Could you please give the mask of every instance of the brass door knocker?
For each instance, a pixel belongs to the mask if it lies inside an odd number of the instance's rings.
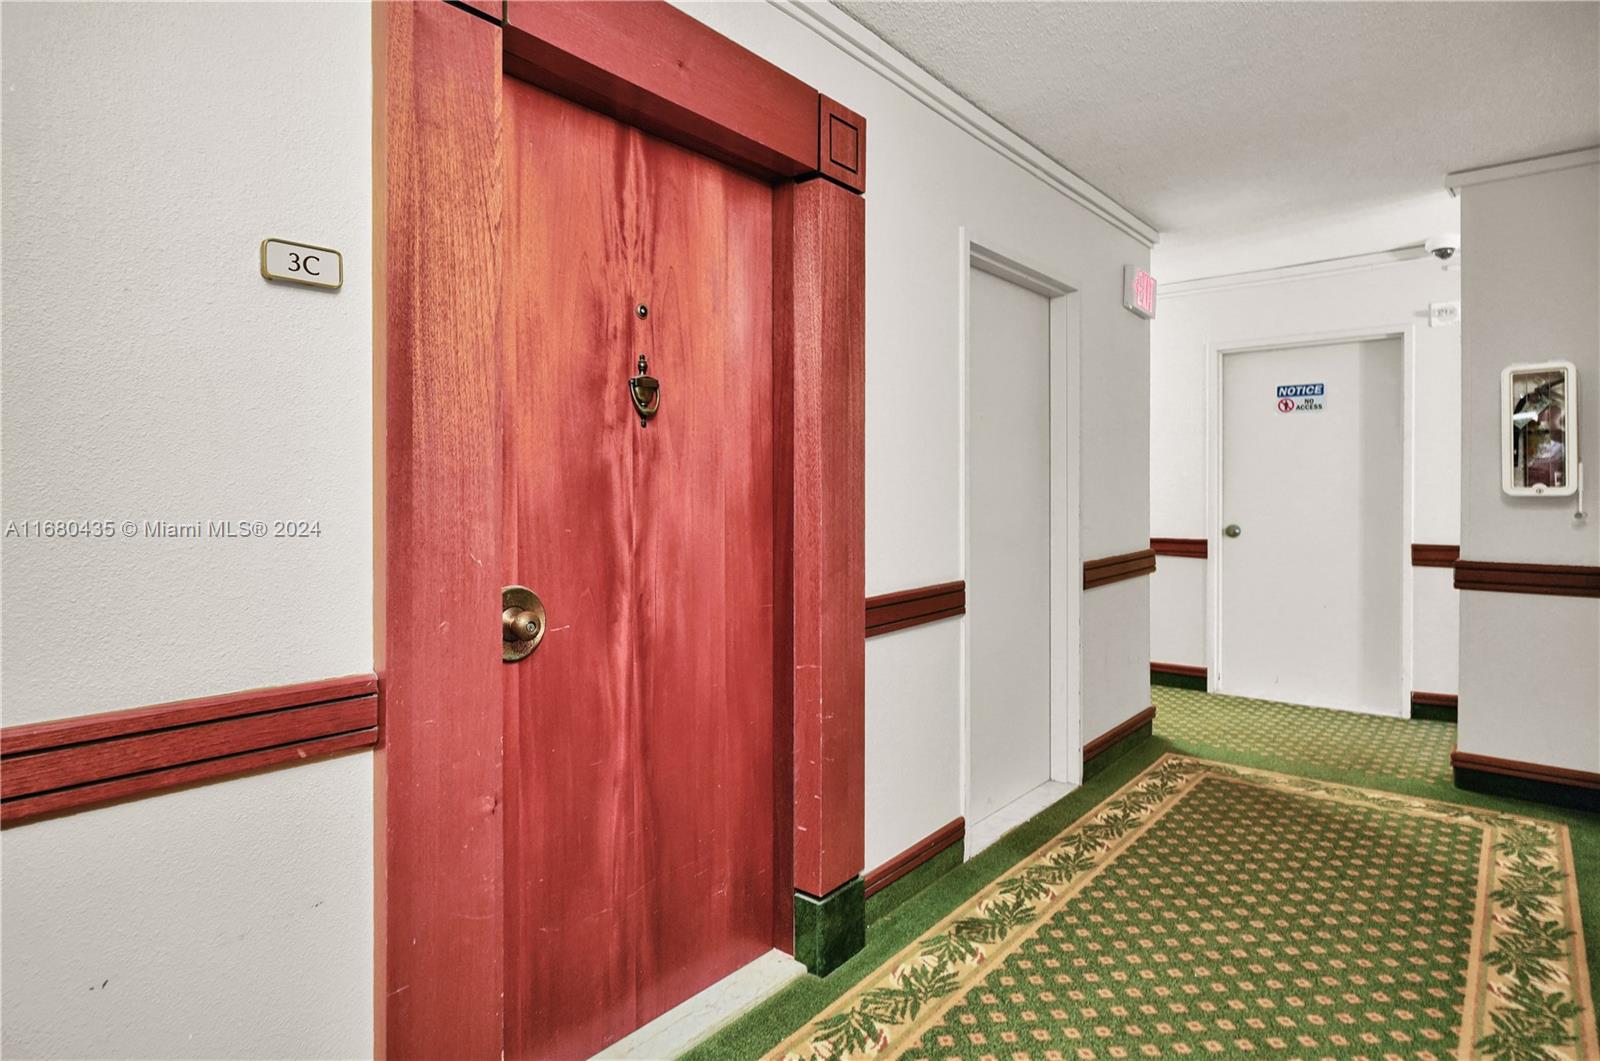
[[[647,374],[648,366],[646,355],[640,354],[637,364],[638,374],[629,380],[629,390],[633,405],[640,418],[641,426],[647,426],[648,422],[659,410],[661,402],[660,384],[657,379]]]

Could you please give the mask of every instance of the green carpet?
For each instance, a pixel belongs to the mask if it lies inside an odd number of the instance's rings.
[[[1225,749],[1270,760],[1285,770],[1304,764],[1337,767],[1354,775],[1450,785],[1453,777],[1449,756],[1455,742],[1456,726],[1450,722],[1412,720],[1204,693],[1191,690],[1153,687],[1152,694],[1157,711],[1154,733],[1181,745]]]
[[[1595,816],[1456,791],[1447,781],[1451,724],[1412,723],[1158,688],[1156,736],[976,859],[952,871],[871,926],[866,950],[826,979],[804,978],[694,1051],[695,1058],[753,1058],[782,1045],[803,1057],[858,1052],[961,1057],[1276,1056],[1456,1057],[1464,1025],[1476,1056],[1588,1056],[1594,1046],[1558,1040],[1592,1032],[1592,1007],[1576,1015],[1566,994],[1585,999],[1600,932],[1600,829]],[[1132,824],[1129,812],[1101,804],[1171,751],[1295,776],[1267,782],[1256,772],[1200,763],[1193,781],[1106,864],[1086,867],[1016,864],[1081,818],[1069,835]],[[1572,854],[1514,836],[1566,834],[1527,822],[1503,826],[1490,867],[1496,886],[1480,889],[1473,844],[1508,814],[1568,825]],[[1553,973],[1571,946],[1547,904],[1576,904],[1563,888],[1575,864],[1588,960]],[[980,969],[952,950],[948,969],[919,949],[931,939],[966,932],[983,956]],[[1505,914],[1474,936],[1476,899],[1492,892]],[[1371,789],[1426,798],[1429,812]],[[1227,747],[1229,712],[1242,736],[1239,749]],[[1392,761],[1396,742],[1412,748],[1402,763]]]

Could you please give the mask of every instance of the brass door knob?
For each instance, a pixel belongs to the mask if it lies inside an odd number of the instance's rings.
[[[505,640],[514,642],[532,640],[536,639],[541,634],[541,623],[536,613],[529,611],[518,611],[514,609],[507,609],[503,614],[505,630]]]
[[[541,600],[530,590],[522,586],[515,585],[502,588],[503,662],[514,662],[525,658],[535,650],[541,641],[546,627],[546,612]]]

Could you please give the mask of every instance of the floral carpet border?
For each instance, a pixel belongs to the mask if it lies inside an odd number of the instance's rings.
[[[1201,777],[1210,776],[1482,828],[1484,837],[1459,1051],[1460,1057],[1545,1058],[1600,1057],[1589,987],[1570,840],[1565,825],[1486,809],[1393,794],[1169,753],[944,918],[771,1052],[769,1058],[799,1059],[897,1056],[916,1043],[920,1032],[958,1001],[1178,801]]]

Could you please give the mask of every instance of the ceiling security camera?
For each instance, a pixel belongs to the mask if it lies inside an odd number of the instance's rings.
[[[1432,255],[1442,261],[1448,261],[1456,254],[1460,246],[1460,233],[1447,233],[1428,239],[1425,243],[1425,249]]]

